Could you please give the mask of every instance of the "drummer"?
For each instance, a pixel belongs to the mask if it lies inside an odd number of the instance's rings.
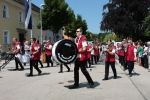
[[[17,70],[18,70],[18,63],[20,65],[21,69],[19,70],[24,70],[24,68],[20,61],[21,60],[17,58],[21,56],[20,45],[20,44],[17,40],[17,38],[13,38],[13,44],[14,42],[13,48],[13,52],[15,55],[15,59],[16,69],[15,67],[14,71]]]

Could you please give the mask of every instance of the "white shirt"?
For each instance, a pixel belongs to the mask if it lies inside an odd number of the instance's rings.
[[[148,50],[148,47],[146,47],[145,46],[144,51]],[[143,55],[147,55],[147,52],[146,52],[144,53],[143,54]]]
[[[135,49],[134,47],[134,53],[138,52],[137,51],[136,47]]]

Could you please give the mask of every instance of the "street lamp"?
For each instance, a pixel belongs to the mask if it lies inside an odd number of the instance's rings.
[[[42,6],[46,5],[45,4],[41,4],[40,7],[40,17],[41,29],[41,45],[42,43],[42,16],[41,12],[42,10]]]

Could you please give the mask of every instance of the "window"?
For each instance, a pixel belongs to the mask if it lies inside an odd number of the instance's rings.
[[[10,35],[8,30],[4,30],[3,33],[3,40],[4,44],[10,44]]]
[[[45,40],[47,40],[47,36],[45,36]]]
[[[19,11],[19,22],[23,22],[23,15],[22,11]]]
[[[2,17],[5,18],[9,18],[8,11],[8,6],[6,4],[2,4]]]

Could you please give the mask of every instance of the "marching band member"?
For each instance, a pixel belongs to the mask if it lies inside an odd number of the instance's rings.
[[[112,70],[114,74],[114,79],[118,78],[117,77],[117,75],[115,65],[115,51],[114,46],[112,42],[108,42],[108,49],[105,48],[104,52],[105,51],[106,52],[105,65],[105,75],[103,80],[108,80],[109,72],[109,65],[111,65]]]
[[[41,51],[42,53],[41,44],[40,45],[39,40],[36,40],[36,43],[39,49],[38,55],[39,54],[38,62],[40,63],[41,67],[42,69],[43,67],[43,65],[40,59],[41,57]]]
[[[98,59],[97,61],[99,53],[99,48],[97,43],[95,43],[94,46],[94,56],[95,64],[97,64],[97,63]]]
[[[91,66],[91,59],[90,61],[91,57],[91,53],[92,49],[93,49],[91,44],[88,44],[87,49],[88,55],[87,53],[88,57],[88,58],[87,62],[89,63],[89,69]]]
[[[67,64],[62,64],[61,62],[60,67],[60,72],[57,73],[63,73],[63,65],[67,67],[66,68],[68,69],[68,72],[70,72],[70,69]]]
[[[137,49],[136,49],[134,45],[133,47],[133,43],[132,40],[128,40],[128,45],[126,51],[125,49],[126,55],[126,59],[128,67],[129,72],[129,76],[132,77],[132,72],[134,68],[134,60],[135,62],[137,58],[136,55]]]
[[[16,68],[13,70],[18,70],[18,63],[20,65],[21,69],[19,70],[24,70],[24,68],[20,61],[21,56],[20,45],[20,44],[17,40],[17,38],[13,38],[13,44],[14,42],[13,48],[13,52],[15,55],[15,60]]]
[[[31,51],[30,49],[31,54],[30,63],[30,74],[27,76],[33,76],[33,67],[38,71],[38,75],[40,75],[42,72],[38,67],[39,53],[38,54],[39,50],[37,45],[36,42],[35,44],[36,40],[35,38],[31,38],[31,49],[30,47]]]
[[[25,53],[22,57],[22,61],[24,64],[25,67],[27,65],[25,64],[30,62],[30,48],[29,43],[30,42],[26,41],[24,43],[24,49]]]
[[[88,81],[89,85],[87,88],[93,88],[94,84],[94,83],[90,75],[86,69],[87,54],[87,39],[86,37],[82,35],[82,29],[80,28],[79,27],[76,31],[76,36],[77,36],[75,40],[75,42],[77,45],[78,50],[78,54],[77,58],[75,62],[74,73],[74,77],[75,81],[74,85],[70,87],[70,89],[74,89],[79,88],[79,67],[80,67],[82,72]]]
[[[47,67],[50,67],[49,65],[49,61],[51,63],[51,68],[52,66],[53,68],[53,63],[51,58],[52,56],[52,45],[51,45],[49,40],[48,40],[46,45],[45,48],[46,57]]]
[[[94,62],[93,64],[94,56],[94,42],[92,42],[92,46],[91,55],[91,63],[93,66]]]
[[[119,53],[121,66],[124,66],[125,62],[125,49],[123,41],[122,42],[120,45],[118,51],[119,49]],[[123,69],[126,70],[126,68]]]

